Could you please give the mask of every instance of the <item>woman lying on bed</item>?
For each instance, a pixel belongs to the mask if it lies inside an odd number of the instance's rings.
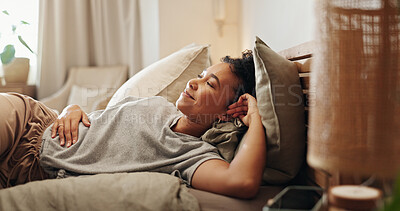
[[[190,80],[174,106],[162,97],[139,98],[127,97],[116,105],[103,110],[92,112],[87,116],[77,105],[67,106],[59,116],[41,103],[23,95],[15,94],[0,94],[0,139],[0,183],[3,188],[41,179],[66,177],[65,175],[80,175],[104,173],[150,171],[172,174],[180,177],[195,188],[225,195],[243,198],[250,198],[256,195],[261,181],[266,158],[266,148],[264,132],[257,106],[256,99],[251,94],[254,89],[254,66],[251,52],[244,52],[242,59],[223,58],[221,63],[210,67],[195,79]],[[250,128],[243,140],[245,144],[230,164],[222,159],[215,147],[198,138],[209,129],[214,121],[237,117]]]

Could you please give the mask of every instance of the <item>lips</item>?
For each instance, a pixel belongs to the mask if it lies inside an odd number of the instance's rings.
[[[193,95],[189,95],[191,94],[185,89],[183,93],[185,95],[190,98],[194,100],[195,99],[191,96]]]

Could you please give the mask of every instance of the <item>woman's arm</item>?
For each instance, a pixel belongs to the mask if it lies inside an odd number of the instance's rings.
[[[248,94],[245,94],[240,97],[238,101],[230,106],[227,113],[235,117],[239,117],[249,128],[247,134],[242,140],[244,142],[241,149],[230,164],[224,161],[215,159],[207,161],[200,165],[195,172],[192,179],[192,186],[198,189],[204,190],[225,195],[243,198],[252,198],[257,194],[262,178],[263,171],[266,163],[266,143],[264,130],[258,110],[257,106],[257,102],[255,98]]]
[[[66,138],[67,147],[69,147],[73,144],[75,144],[78,139],[78,128],[80,120],[86,127],[90,127],[90,122],[85,112],[77,105],[68,105],[62,112],[54,123],[52,127],[52,138],[56,138],[57,132],[60,138],[60,144],[62,147],[65,143]]]

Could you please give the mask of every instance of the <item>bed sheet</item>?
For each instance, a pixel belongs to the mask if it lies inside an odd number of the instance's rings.
[[[243,199],[234,198],[221,195],[199,190],[194,189],[190,188],[189,193],[193,194],[197,199],[200,205],[200,209],[203,211],[245,211],[249,210],[254,211],[261,211],[264,205],[267,203],[268,199],[272,198],[282,190],[286,187],[284,186],[261,186],[259,192],[255,198],[249,200]]]

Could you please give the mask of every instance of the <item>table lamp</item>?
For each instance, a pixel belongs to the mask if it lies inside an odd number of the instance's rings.
[[[400,31],[399,0],[319,0],[316,10],[318,25],[316,40],[317,49],[314,55],[310,84],[310,93],[315,95],[314,101],[310,103],[310,112],[307,163],[312,167],[346,175],[369,176],[373,175],[379,178],[386,178],[393,179],[399,174],[400,166]],[[358,200],[350,196],[362,197],[369,194],[379,197],[379,191],[375,193],[373,189],[365,188],[367,192],[357,192],[357,188],[364,188],[359,186],[338,187],[339,192],[330,191],[332,195],[343,193],[347,199]],[[362,201],[354,205],[364,206]]]

